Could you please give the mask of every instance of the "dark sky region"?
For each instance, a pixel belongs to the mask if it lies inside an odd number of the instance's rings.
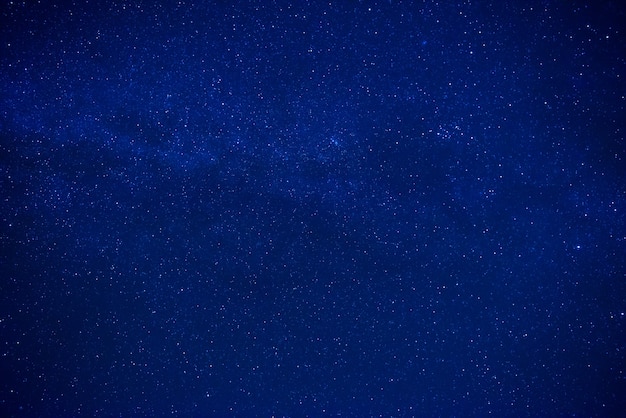
[[[621,416],[626,410],[626,117],[625,8],[614,1],[255,1],[3,1],[0,20],[0,415],[9,417],[132,416]]]

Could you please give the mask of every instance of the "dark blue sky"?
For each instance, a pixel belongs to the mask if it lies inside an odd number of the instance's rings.
[[[5,2],[1,9],[0,102],[0,415],[6,416],[311,416],[332,415],[365,416],[618,416],[626,409],[626,150],[625,11],[614,2],[505,1],[268,2],[95,2],[89,4]]]

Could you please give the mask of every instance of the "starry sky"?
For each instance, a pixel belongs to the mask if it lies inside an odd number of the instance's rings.
[[[610,1],[256,1],[227,2],[179,1],[2,2],[0,32],[0,410],[2,416],[412,416],[497,416],[620,415],[626,408],[626,96],[625,9]]]

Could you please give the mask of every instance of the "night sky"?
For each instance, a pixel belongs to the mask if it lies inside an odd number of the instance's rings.
[[[620,416],[626,409],[626,9],[611,1],[277,1],[223,2],[182,1],[2,2],[0,33],[0,415],[5,416],[452,416]]]

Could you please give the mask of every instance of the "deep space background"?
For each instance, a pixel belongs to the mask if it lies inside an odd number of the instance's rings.
[[[334,416],[550,416],[569,415],[620,416],[626,409],[626,65],[625,8],[612,1],[255,1],[174,1],[2,1],[0,35],[0,416]]]

